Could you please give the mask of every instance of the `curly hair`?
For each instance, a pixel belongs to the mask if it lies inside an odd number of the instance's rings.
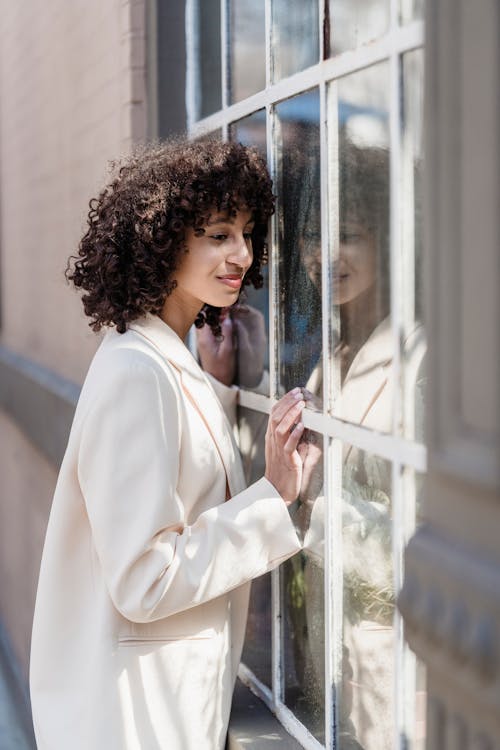
[[[185,240],[187,227],[192,227],[197,236],[204,234],[203,226],[214,210],[233,216],[243,207],[251,211],[255,222],[252,234],[253,260],[243,282],[259,289],[263,283],[261,267],[267,260],[267,226],[274,209],[272,184],[264,161],[256,149],[233,142],[222,142],[213,138],[191,141],[184,137],[176,137],[162,143],[138,147],[124,163],[112,165],[116,172],[114,179],[89,204],[86,232],[78,245],[78,255],[69,258],[65,272],[66,279],[86,292],[82,297],[85,314],[91,318],[89,325],[96,332],[106,325],[114,325],[119,333],[124,333],[129,323],[147,313],[160,313],[166,298],[176,286],[175,273],[187,248]],[[194,320],[197,327],[208,324],[216,336],[221,336],[220,309],[206,304]]]

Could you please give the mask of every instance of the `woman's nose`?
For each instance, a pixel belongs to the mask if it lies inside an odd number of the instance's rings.
[[[251,243],[243,234],[236,239],[228,257],[228,261],[245,268],[249,267],[252,261],[253,255]]]

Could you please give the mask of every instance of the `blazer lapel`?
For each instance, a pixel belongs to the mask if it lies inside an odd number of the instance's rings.
[[[157,315],[149,314],[131,323],[129,327],[148,340],[174,368],[180,379],[183,387],[188,393],[202,417],[215,444],[226,472],[231,496],[244,489],[245,483],[238,449],[232,429],[216,394],[200,366],[179,336]]]
[[[373,406],[386,386],[390,373],[393,357],[393,344],[390,318],[385,318],[375,329],[355,357],[349,369],[342,387],[340,410],[340,418],[356,424],[362,424]]]

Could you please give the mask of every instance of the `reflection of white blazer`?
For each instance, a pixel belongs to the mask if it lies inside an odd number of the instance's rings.
[[[244,636],[250,582],[299,550],[300,544],[284,501],[264,477],[245,490],[240,460],[229,423],[211,385],[181,340],[159,317],[147,314],[122,335],[110,329],[96,353],[83,386],[55,493],[44,549],[34,618],[30,681],[33,713],[38,750],[223,750],[233,689]],[[225,502],[226,469],[232,499]]]
[[[335,415],[348,422],[360,425],[378,432],[387,433],[392,432],[393,405],[395,382],[393,369],[394,343],[390,318],[386,317],[377,326],[355,356],[349,368],[336,406]],[[404,341],[402,356],[404,383],[404,415],[408,433],[414,434],[416,439],[422,439],[422,390],[418,383],[426,349],[426,345],[423,327],[418,323]],[[344,480],[350,474],[360,482],[391,497],[391,468],[389,462],[361,451],[355,447],[343,444],[343,456]],[[321,495],[314,504],[310,524],[304,543],[320,565],[324,563],[324,499]],[[308,385],[310,389],[321,387],[321,370],[312,372]]]

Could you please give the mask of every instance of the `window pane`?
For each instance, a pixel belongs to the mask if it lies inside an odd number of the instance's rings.
[[[333,105],[338,95],[339,143],[337,159],[332,158],[332,182],[338,187],[339,231],[334,243],[332,288],[337,330],[333,343],[334,361],[339,375],[340,393],[335,393],[333,413],[345,420],[384,432],[392,429],[393,378],[392,374],[393,348],[390,307],[389,178],[389,118],[388,105],[389,73],[388,64],[384,63],[339,80],[330,91]],[[332,189],[332,201],[337,199]]]
[[[229,125],[229,134],[231,140],[238,141],[245,145],[254,146],[258,148],[262,156],[266,157],[266,114],[264,109],[255,112],[251,115],[234,122]]]
[[[424,0],[400,0],[400,7],[401,23],[407,23],[414,20],[424,20]]]
[[[271,609],[271,577],[270,573],[252,581],[246,633],[242,660],[265,685],[272,686],[272,674],[271,667],[272,655],[271,634],[272,630]],[[265,460],[264,441],[268,418],[266,414],[260,413],[241,406],[238,409],[238,420],[239,440],[246,480],[249,485],[264,476],[265,466]]]
[[[306,471],[300,498],[300,506],[294,521],[302,534],[309,530],[307,538],[307,548],[288,560],[281,568],[281,586],[283,606],[284,680],[285,703],[318,740],[324,742],[324,685],[325,645],[324,630],[325,626],[324,611],[324,504],[318,496],[322,493],[323,479],[322,436],[307,429],[303,439],[304,448],[307,452],[305,463]],[[314,532],[311,539],[311,527],[314,522]]]
[[[401,360],[403,371],[403,424],[405,437],[423,442],[424,436],[424,402],[426,378],[426,340],[422,321],[423,303],[422,252],[422,236],[423,232],[422,215],[423,113],[423,50],[417,50],[403,56],[403,102],[404,106],[401,162],[402,168],[401,193],[401,241],[403,261],[403,326],[404,334]]]
[[[230,61],[231,83],[231,102],[239,101],[265,88],[266,79],[265,72],[265,5],[264,0],[231,0],[230,7],[230,43],[231,57]]]
[[[318,2],[303,2],[303,0],[272,0],[272,78],[274,82],[293,74],[319,62],[318,11]]]
[[[395,636],[393,626],[394,604],[392,548],[391,466],[387,461],[362,451],[353,446],[345,445],[343,452],[343,480],[342,503],[344,586],[344,643],[343,678],[341,690],[340,733],[344,740],[356,739],[364,750],[378,750],[392,747],[395,717],[393,708],[394,644]]]
[[[277,164],[279,275],[279,301],[278,369],[280,389],[284,392],[295,386],[305,386],[314,393],[321,393],[321,275],[319,97],[315,89],[288,100],[276,106],[278,125]],[[314,407],[314,400],[308,403]]]
[[[221,27],[220,0],[198,0],[196,26],[195,32],[197,36],[198,45],[197,50],[197,85],[199,89],[198,118],[203,118],[221,109],[222,104],[221,55]]]
[[[380,37],[388,31],[390,18],[390,0],[355,0],[329,0],[329,11],[331,50],[331,55],[357,48]]]
[[[241,332],[238,339],[236,383],[246,389],[254,390],[265,395],[269,395],[269,278],[267,265],[262,267],[263,287],[257,290],[252,285],[244,287],[237,305],[233,307],[232,315],[238,319],[237,335]],[[229,137],[246,145],[255,146],[266,158],[266,119],[265,110],[259,110],[251,115],[231,124],[229,130]]]

